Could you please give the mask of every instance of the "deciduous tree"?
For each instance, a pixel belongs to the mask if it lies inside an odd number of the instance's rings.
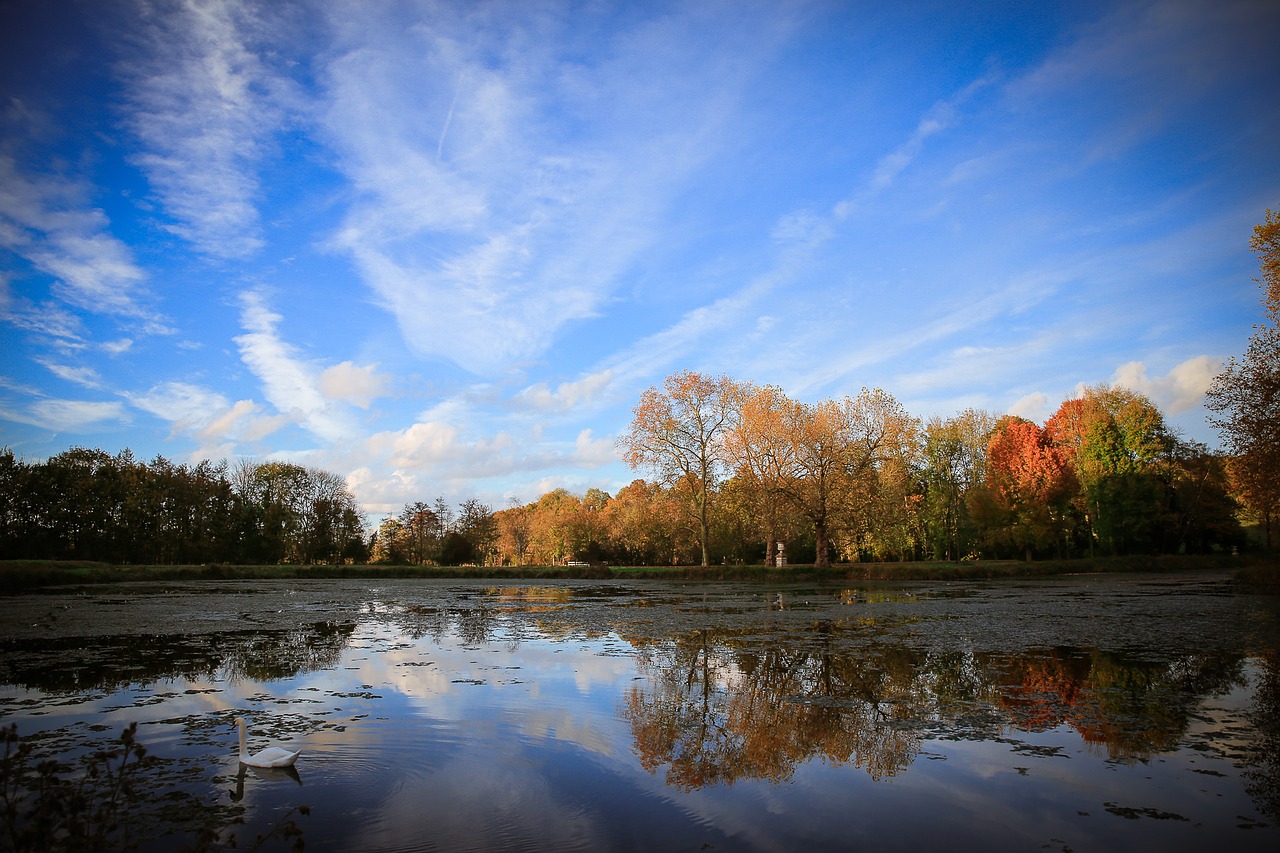
[[[782,390],[774,386],[754,387],[744,385],[740,413],[726,439],[726,446],[733,470],[740,502],[759,523],[765,547],[765,564],[774,565],[777,557],[776,546],[785,525],[784,488],[786,478],[793,472],[795,447],[791,439],[788,423],[795,404]]]
[[[1228,449],[1235,458],[1231,468],[1236,476],[1238,494],[1265,523],[1268,548],[1272,545],[1271,522],[1280,499],[1280,213],[1268,210],[1263,222],[1256,227],[1250,244],[1260,259],[1262,296],[1270,323],[1257,325],[1242,359],[1232,358],[1206,394],[1206,405],[1215,415],[1210,418]]]
[[[1004,534],[1031,559],[1035,549],[1049,546],[1061,541],[1064,524],[1064,511],[1076,487],[1076,480],[1064,452],[1052,442],[1048,433],[1030,421],[1015,416],[1001,419],[988,445],[987,485],[996,505],[1008,514]]]
[[[661,390],[653,386],[646,390],[635,408],[629,429],[617,440],[624,459],[632,469],[651,471],[665,486],[681,482],[690,500],[690,509],[697,522],[700,533],[703,566],[709,564],[709,528],[715,490],[727,466],[726,437],[733,427],[740,408],[741,387],[726,376],[712,377],[689,371],[683,371],[667,377]]]

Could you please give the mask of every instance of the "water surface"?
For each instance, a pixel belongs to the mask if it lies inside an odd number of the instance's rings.
[[[820,586],[574,581],[533,584],[472,581],[220,582],[87,588],[69,593],[0,599],[0,718],[43,754],[69,758],[112,740],[131,721],[159,765],[147,780],[150,796],[133,820],[157,838],[143,849],[171,849],[193,841],[200,827],[247,843],[285,819],[301,827],[308,850],[919,849],[1193,850],[1224,842],[1236,849],[1272,850],[1280,840],[1280,628],[1275,599],[1235,594],[1224,576],[1081,576],[1048,580]],[[242,770],[235,755],[234,715],[250,720],[251,749],[271,743],[304,750],[294,776]]]

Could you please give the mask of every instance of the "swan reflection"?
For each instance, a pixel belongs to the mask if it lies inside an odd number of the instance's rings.
[[[296,766],[291,765],[284,767],[258,767],[241,763],[237,774],[235,789],[229,793],[233,801],[238,802],[242,800],[244,796],[246,776],[250,774],[265,782],[277,782],[291,780],[301,787],[302,781]]]

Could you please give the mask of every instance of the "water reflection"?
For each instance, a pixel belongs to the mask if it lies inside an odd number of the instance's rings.
[[[1008,656],[985,656],[981,664],[998,691],[999,705],[1013,726],[1024,731],[1041,731],[1065,724],[1078,732],[1083,740],[1104,750],[1109,759],[1148,760],[1153,754],[1173,749],[1186,731],[1191,714],[1205,698],[1221,694],[1242,683],[1243,654],[1187,654],[1168,661],[1156,663],[1127,659],[1122,655],[1099,650],[1053,649]]]
[[[266,768],[246,765],[241,762],[235,780],[235,787],[230,793],[231,800],[238,803],[244,799],[246,777],[251,777],[265,783],[273,783],[285,781],[291,781],[301,786],[302,780],[299,772],[295,766],[275,768]]]
[[[629,722],[642,765],[653,773],[664,766],[666,782],[684,791],[749,778],[780,782],[790,779],[797,766],[814,759],[855,766],[877,780],[897,775],[911,766],[926,739],[998,739],[1015,732],[1032,733],[1068,726],[1112,760],[1143,761],[1177,746],[1199,704],[1242,684],[1243,654],[1187,654],[1159,662],[1134,660],[1098,649],[1035,649],[1004,655],[927,651],[887,643],[854,650],[808,650],[780,642],[766,649],[742,648],[736,635],[705,630],[638,648],[635,660],[644,678],[631,687],[619,713]],[[831,637],[832,624],[815,626],[818,637]],[[1270,667],[1263,678],[1274,681]]]
[[[306,803],[307,849],[531,848],[635,847],[768,849],[983,848],[996,823],[1011,833],[1010,846],[1092,849],[1191,844],[1153,825],[1194,824],[1197,845],[1249,828],[1244,844],[1276,840],[1280,798],[1280,680],[1275,626],[1227,595],[1183,601],[1123,584],[1105,595],[1094,589],[889,590],[710,587],[656,584],[645,586],[388,585],[372,592],[353,586],[353,618],[285,630],[231,631],[202,636],[4,644],[0,680],[29,692],[0,690],[0,711],[59,749],[138,718],[158,755],[182,757],[188,792],[245,812],[254,833]],[[277,779],[236,764],[229,720],[236,712],[255,716],[255,728],[305,747],[300,773]]]
[[[1250,721],[1259,735],[1244,744],[1247,766],[1244,772],[1247,790],[1260,810],[1274,821],[1280,821],[1280,651],[1274,648],[1267,651],[1262,658],[1260,683],[1256,687],[1254,704],[1247,714]]]
[[[38,690],[54,695],[78,693],[89,690],[115,690],[167,680],[211,681],[268,680],[288,678],[304,672],[333,668],[356,626],[352,623],[319,622],[308,626],[274,631],[242,631],[193,636],[182,635],[79,638],[51,640],[12,640],[0,646],[0,683]]]

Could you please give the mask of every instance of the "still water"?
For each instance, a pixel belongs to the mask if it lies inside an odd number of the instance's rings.
[[[297,824],[310,851],[517,850],[1124,850],[1279,849],[1280,827],[1280,613],[1276,599],[1237,594],[1223,575],[1085,576],[1029,581],[810,586],[636,582],[331,581],[227,582],[102,587],[0,600],[0,719],[41,755],[67,760],[110,742],[131,722],[157,764],[131,819],[149,850],[182,849],[204,829],[244,849],[286,820]],[[304,750],[293,774],[240,768],[232,719],[248,718],[251,751],[270,744]],[[274,837],[263,849],[287,848]]]

